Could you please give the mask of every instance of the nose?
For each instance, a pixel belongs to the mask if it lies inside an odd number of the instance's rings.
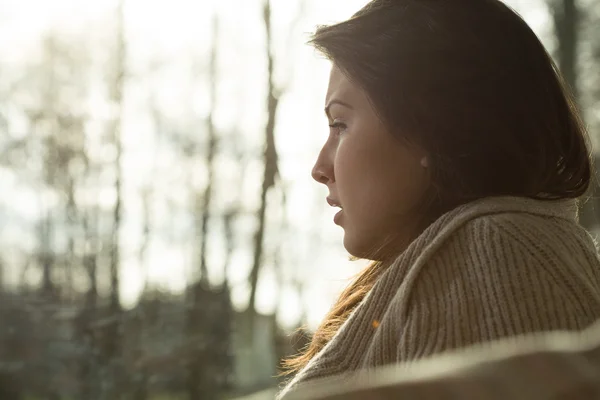
[[[335,181],[334,175],[333,164],[329,158],[325,146],[321,151],[313,168],[311,174],[314,180],[318,182],[326,185]]]

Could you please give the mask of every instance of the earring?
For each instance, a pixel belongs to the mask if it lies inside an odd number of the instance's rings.
[[[428,168],[429,166],[429,161],[427,157],[424,157],[422,158],[420,163],[423,168]]]

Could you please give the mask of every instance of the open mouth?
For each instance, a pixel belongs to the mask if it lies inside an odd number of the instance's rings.
[[[340,208],[340,210],[335,214],[334,219],[334,223],[338,224],[339,225],[340,223],[343,211],[343,207],[341,206],[340,202],[336,200],[329,197],[327,197],[326,200],[327,202],[330,206]]]

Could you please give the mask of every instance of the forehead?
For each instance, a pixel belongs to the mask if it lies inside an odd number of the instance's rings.
[[[359,88],[346,77],[339,68],[334,65],[331,70],[330,75],[328,88],[326,96],[326,105],[333,99],[342,99],[346,101],[355,101],[359,100],[361,92]]]

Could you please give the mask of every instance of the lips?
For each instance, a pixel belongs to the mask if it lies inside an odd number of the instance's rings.
[[[326,200],[329,205],[333,207],[337,207],[342,208],[342,207],[339,201],[336,200],[329,197],[327,197]]]
[[[329,205],[333,207],[339,207],[341,210],[337,212],[334,217],[334,223],[338,225],[340,225],[340,219],[342,215],[343,211],[343,209],[339,201],[335,199],[328,197],[327,196],[326,200]]]
[[[335,214],[333,220],[336,225],[340,225],[341,221],[341,218],[343,214],[343,210],[341,210]]]

